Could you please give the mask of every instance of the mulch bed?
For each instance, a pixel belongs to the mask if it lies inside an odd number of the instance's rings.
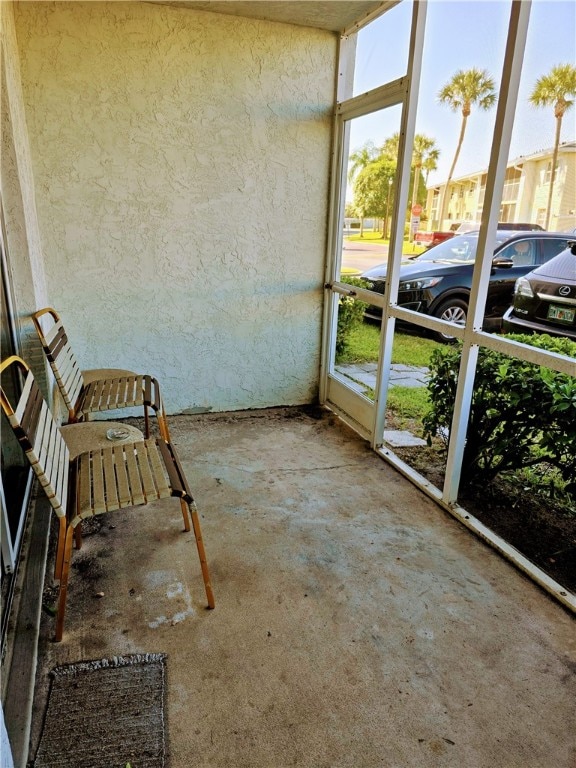
[[[522,489],[512,480],[502,477],[478,490],[471,489],[461,492],[459,503],[471,514],[514,547],[556,581],[570,591],[576,594],[576,510],[565,503],[537,494],[534,489]],[[442,488],[444,480],[445,458],[434,448],[395,448],[394,452],[403,460],[436,486]]]

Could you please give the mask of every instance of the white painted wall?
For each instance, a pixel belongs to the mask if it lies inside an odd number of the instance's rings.
[[[310,402],[317,393],[320,350],[322,288],[328,197],[329,163],[337,39],[328,32],[146,3],[25,3],[15,5],[15,20],[50,303],[61,312],[82,368],[119,366],[149,372],[159,377],[169,414],[194,409],[228,410]]]

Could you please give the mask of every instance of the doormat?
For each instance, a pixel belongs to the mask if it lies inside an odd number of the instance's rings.
[[[41,737],[33,768],[125,768],[129,764],[131,768],[163,768],[167,765],[165,709],[166,685],[166,654],[145,654],[124,656],[59,666],[52,670],[48,704]]]

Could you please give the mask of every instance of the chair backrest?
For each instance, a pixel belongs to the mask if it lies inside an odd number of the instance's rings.
[[[18,356],[10,356],[0,366],[0,375],[7,375],[8,368],[13,365],[21,372],[23,381],[22,392],[15,407],[10,403],[4,388],[0,382],[0,396],[1,406],[10,424],[54,510],[59,517],[65,517],[68,498],[68,483],[70,459],[68,448],[44,398],[34,379],[33,375],[26,363]]]
[[[69,411],[74,413],[76,403],[84,387],[83,377],[69,342],[61,320],[56,310],[48,307],[33,313],[32,318],[45,353],[55,377],[61,394]]]

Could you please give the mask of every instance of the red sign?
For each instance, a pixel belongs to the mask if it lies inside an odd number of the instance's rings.
[[[412,206],[412,207],[411,211],[414,216],[419,216],[422,212],[422,205],[421,205],[417,203]]]

